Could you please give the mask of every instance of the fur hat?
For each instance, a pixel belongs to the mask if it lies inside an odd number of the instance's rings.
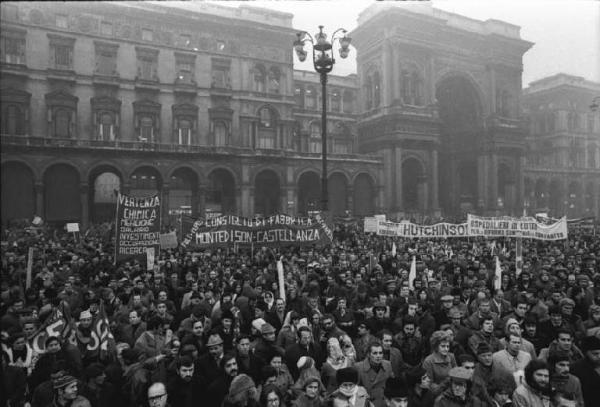
[[[478,356],[482,354],[489,353],[493,353],[491,348],[490,345],[484,342],[480,343],[479,343],[477,347],[477,354]]]
[[[391,377],[386,380],[384,391],[384,396],[386,399],[390,399],[402,397],[408,397],[408,389],[405,382],[400,378],[395,377]]]
[[[235,376],[230,385],[229,390],[229,395],[232,399],[256,386],[254,382],[251,377],[245,374],[240,374]]]
[[[349,382],[357,384],[359,380],[359,375],[357,370],[353,367],[348,367],[337,370],[336,375],[336,380],[338,385]]]

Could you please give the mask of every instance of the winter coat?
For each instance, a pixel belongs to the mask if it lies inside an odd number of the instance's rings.
[[[454,355],[450,353],[445,357],[437,353],[432,353],[424,359],[422,367],[427,371],[428,375],[431,379],[431,389],[434,394],[439,394],[441,384],[447,379],[450,369],[457,366],[457,364]]]
[[[369,394],[365,388],[361,386],[358,386],[357,392],[355,400],[353,407],[374,407],[374,404],[371,402]],[[330,394],[330,399],[338,398],[342,398],[347,400],[349,399],[338,390],[337,390]]]
[[[595,369],[590,360],[587,357],[571,365],[571,374],[579,378],[583,394],[585,405],[589,407],[596,405],[600,397],[600,375]]]
[[[535,390],[525,383],[522,383],[513,393],[512,399],[514,407],[551,407],[551,401],[549,397]]]
[[[447,389],[447,390],[436,398],[434,405],[434,407],[483,407],[483,403],[478,397],[471,395],[467,395],[464,400],[457,397],[453,395],[451,389]]]
[[[393,373],[391,363],[385,360],[382,361],[379,371],[373,369],[368,359],[355,364],[355,368],[357,369],[359,376],[359,384],[365,388],[370,396],[370,398],[375,407],[385,407],[386,405],[383,392],[384,394],[385,383],[388,378],[393,377]]]

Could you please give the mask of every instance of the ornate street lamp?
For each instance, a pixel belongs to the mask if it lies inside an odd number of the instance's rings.
[[[321,125],[322,145],[322,182],[321,211],[328,211],[327,167],[327,93],[326,89],[327,79],[327,75],[333,68],[335,61],[333,50],[333,44],[337,40],[339,44],[339,56],[344,59],[348,56],[351,38],[346,35],[347,31],[342,28],[336,30],[333,34],[330,41],[327,40],[327,34],[323,32],[323,26],[321,25],[314,38],[306,31],[297,32],[297,38],[293,45],[298,58],[301,62],[305,61],[308,54],[304,49],[304,46],[307,41],[311,43],[312,47],[312,51],[313,65],[316,72],[320,74],[320,81],[322,85],[322,121]],[[341,32],[343,36],[335,36]]]

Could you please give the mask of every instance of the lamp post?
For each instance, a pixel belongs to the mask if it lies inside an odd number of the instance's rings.
[[[312,51],[313,65],[316,72],[320,74],[320,80],[322,87],[322,114],[321,118],[322,154],[322,175],[321,210],[325,212],[328,208],[327,167],[327,93],[326,89],[327,79],[327,75],[333,68],[335,61],[333,50],[333,44],[337,39],[340,47],[339,50],[340,57],[344,59],[348,56],[351,38],[346,35],[347,31],[342,28],[336,30],[333,34],[330,41],[327,40],[327,34],[323,32],[323,26],[321,25],[314,38],[307,31],[301,31],[297,33],[297,38],[293,44],[296,54],[301,62],[305,61],[308,52],[304,50],[304,46],[307,41],[311,43],[312,47]],[[343,37],[335,36],[341,32]]]

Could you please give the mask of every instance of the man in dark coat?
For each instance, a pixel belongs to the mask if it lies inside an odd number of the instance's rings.
[[[219,334],[214,333],[209,336],[209,338],[207,342],[208,354],[201,356],[196,366],[199,368],[205,382],[210,384],[219,377],[222,372],[220,365],[223,357],[223,341]]]
[[[224,399],[227,395],[232,381],[238,374],[238,367],[235,353],[227,353],[221,360],[221,375],[218,377],[208,386],[206,398],[206,403],[207,407],[220,407]]]
[[[315,367],[320,370],[322,364],[324,359],[323,353],[319,345],[313,341],[311,329],[305,326],[301,326],[298,330],[297,334],[299,339],[297,343],[290,345],[285,351],[284,359],[294,380],[297,380],[299,374],[297,366],[298,360],[303,356],[311,357],[315,362]]]
[[[167,385],[168,402],[173,406],[190,407],[195,406],[201,398],[204,389],[197,376],[194,375],[194,360],[189,356],[183,356],[178,358],[176,364],[177,372],[168,380]]]
[[[593,336],[587,336],[582,341],[582,350],[585,354],[585,358],[574,363],[571,367],[571,373],[580,380],[585,406],[595,406],[600,398],[600,338]]]

